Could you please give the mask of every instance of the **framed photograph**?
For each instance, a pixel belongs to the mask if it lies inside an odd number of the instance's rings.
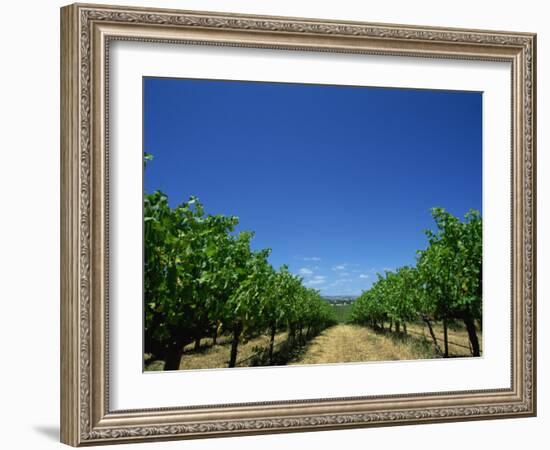
[[[536,415],[535,282],[536,271],[535,150],[536,35],[529,33],[458,29],[77,4],[61,8],[61,320],[61,441],[74,446],[100,444],[531,416]]]

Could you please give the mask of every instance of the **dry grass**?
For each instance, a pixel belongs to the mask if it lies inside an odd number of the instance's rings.
[[[202,351],[203,350],[213,346],[213,339],[211,338],[204,338],[200,340],[202,341],[200,346]],[[231,342],[231,336],[229,335],[222,335],[217,338],[217,342],[216,345],[226,344]],[[184,347],[184,352],[191,352],[195,351],[194,348],[195,344],[194,343],[190,343]]]
[[[471,355],[469,339],[467,332],[463,326],[458,326],[455,328],[448,327],[449,356],[454,357],[470,357]],[[427,325],[423,323],[421,324],[407,324],[408,332],[412,337],[416,337],[422,339],[427,339],[433,346],[431,337]],[[444,341],[443,327],[441,323],[434,323],[432,326],[437,339],[442,351],[443,351]],[[479,329],[477,332],[481,352],[482,350],[482,333]]]
[[[229,363],[231,346],[231,340],[229,336],[223,336],[218,339],[217,345],[212,346],[212,339],[204,339],[201,345],[201,349],[197,351],[192,350],[193,344],[186,346],[184,353],[181,359],[179,369],[181,370],[200,369],[227,368]],[[237,367],[246,367],[254,365],[255,357],[268,349],[269,345],[269,336],[262,335],[245,342],[241,342],[238,348]],[[147,371],[162,371],[164,368],[164,361],[153,361],[145,367]],[[276,347],[286,340],[287,333],[278,333],[275,338]]]
[[[287,364],[320,364],[377,361],[428,359],[438,357],[435,352],[431,337],[426,324],[407,324],[407,335],[390,332],[380,332],[367,327],[348,324],[339,324],[323,331],[295,354],[285,356],[283,361],[277,364],[285,364],[290,356],[292,360]],[[206,338],[201,343],[201,349],[197,351],[193,350],[193,344],[187,345],[179,366],[180,370],[222,368],[228,367],[231,345],[230,336],[221,336],[214,347],[211,339]],[[258,365],[261,357],[265,355],[269,346],[269,337],[264,335],[239,344],[237,367],[246,367]],[[449,351],[450,357],[471,357],[468,335],[463,326],[448,329]],[[443,328],[441,323],[434,323],[433,328],[442,350],[443,350]],[[164,361],[152,361],[147,363],[146,370],[164,370]],[[278,333],[275,341],[276,349],[287,340],[287,333]],[[481,347],[482,335],[478,330],[478,337]]]
[[[369,328],[356,325],[340,324],[327,329],[311,341],[303,355],[291,364],[319,364],[376,361],[420,359],[434,357],[429,348],[413,339],[404,338],[392,339],[391,335],[378,333]]]

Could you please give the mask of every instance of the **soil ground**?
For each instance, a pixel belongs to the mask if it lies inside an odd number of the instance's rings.
[[[427,326],[419,323],[407,325],[407,334],[392,332],[388,330],[377,330],[357,325],[340,323],[325,330],[301,347],[280,358],[278,364],[302,365],[307,364],[323,364],[357,362],[429,359],[439,357],[434,350],[434,345]],[[193,350],[193,345],[186,346],[180,363],[180,370],[197,369],[226,368],[230,357],[231,342],[229,336],[221,336],[214,347],[210,339],[203,339],[200,350]],[[265,365],[265,358],[269,345],[269,336],[259,336],[240,343],[236,367],[246,367],[260,365]],[[450,327],[448,331],[449,357],[471,357],[471,352],[468,337],[464,327]],[[443,351],[443,326],[436,323],[433,327],[439,346]],[[147,361],[145,370],[164,370],[164,361]],[[281,348],[287,338],[287,333],[278,333],[275,340],[275,351]],[[478,337],[481,345],[483,336],[478,331]]]

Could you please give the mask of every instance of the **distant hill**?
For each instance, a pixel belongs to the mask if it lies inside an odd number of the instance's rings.
[[[351,303],[356,300],[358,296],[356,295],[337,295],[333,296],[323,296],[323,299],[330,303]]]

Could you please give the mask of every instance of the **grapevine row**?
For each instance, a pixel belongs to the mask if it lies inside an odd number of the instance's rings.
[[[471,210],[462,221],[440,208],[433,208],[432,213],[437,228],[435,232],[427,230],[428,244],[426,249],[419,251],[415,267],[404,266],[394,271],[386,271],[384,275],[378,275],[378,280],[353,303],[351,315],[352,320],[356,323],[381,328],[386,321],[394,324],[398,333],[402,327],[406,334],[406,323],[420,320],[427,324],[435,346],[436,352],[448,356],[447,328],[450,321],[460,321],[464,323],[467,331],[473,356],[480,356],[480,347],[476,329],[476,320],[481,326],[482,314],[482,221],[479,212]],[[440,349],[431,324],[435,320],[443,322],[444,332],[444,351]]]
[[[306,288],[300,278],[290,273],[285,265],[276,271],[268,262],[269,249],[253,251],[250,244],[253,232],[234,232],[239,220],[235,217],[205,214],[203,205],[194,197],[174,208],[170,208],[167,196],[158,191],[144,197],[144,249],[145,352],[165,361],[165,370],[178,370],[184,346],[194,342],[198,349],[202,338],[211,337],[215,343],[221,333],[231,335],[231,351],[228,366],[235,367],[239,344],[243,339],[259,334],[270,335],[269,362],[273,360],[273,348],[276,333],[285,329],[290,343],[303,342],[304,338],[315,334],[335,322],[334,312],[329,304],[322,299],[318,291]]]

